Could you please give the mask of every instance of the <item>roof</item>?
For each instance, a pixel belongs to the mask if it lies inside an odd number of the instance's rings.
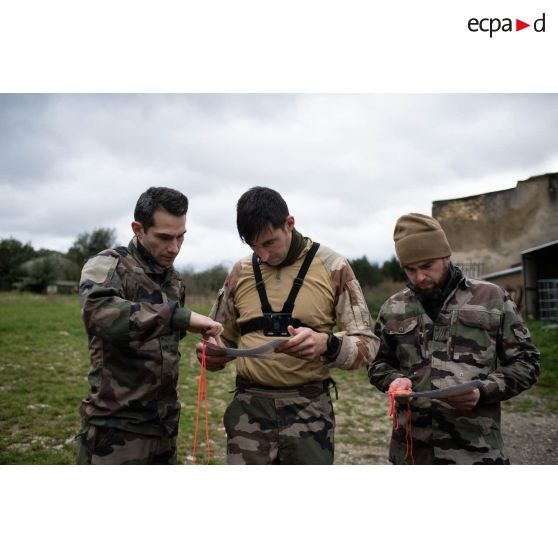
[[[521,252],[522,255],[541,250],[558,244],[558,240],[555,240],[541,245],[530,248]]]
[[[508,275],[522,271],[522,266],[517,266],[515,267],[514,267],[483,275],[479,278],[482,280],[485,280]]]
[[[436,204],[445,204],[450,202],[459,201],[467,201],[484,197],[492,196],[501,194],[502,192],[506,192],[511,191],[515,189],[515,187],[511,188],[505,188],[488,192],[472,195],[467,196],[459,198],[455,198],[439,200],[435,200],[431,203]]]
[[[514,190],[518,186],[521,184],[525,184],[531,181],[537,180],[542,178],[558,176],[558,173],[553,172],[543,174],[529,177],[528,179],[522,180],[517,181],[516,185],[512,188],[503,188],[499,190],[495,190],[488,192],[468,196],[459,198],[446,199],[440,200],[435,200],[431,203],[436,204],[442,204],[455,201],[465,201],[485,196],[489,196],[501,194],[503,192]]]

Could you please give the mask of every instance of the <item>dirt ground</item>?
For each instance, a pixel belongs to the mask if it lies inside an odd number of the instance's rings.
[[[550,414],[539,416],[527,413],[516,413],[503,410],[502,416],[502,430],[506,452],[512,464],[558,464],[558,416]]]

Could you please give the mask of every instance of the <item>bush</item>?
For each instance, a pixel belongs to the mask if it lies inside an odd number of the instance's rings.
[[[12,286],[19,278],[18,269],[20,265],[36,256],[35,251],[29,243],[24,245],[19,241],[12,238],[0,240],[0,290],[7,290],[13,287]]]
[[[45,257],[47,258],[41,258],[35,261],[31,267],[30,272],[31,286],[33,291],[41,292],[45,290],[47,286],[53,283],[57,277],[57,270],[54,262],[51,258]]]
[[[227,268],[222,265],[217,265],[207,270],[200,272],[195,272],[187,270],[182,272],[182,277],[186,287],[186,291],[188,295],[212,295],[216,294],[223,284],[228,272]]]

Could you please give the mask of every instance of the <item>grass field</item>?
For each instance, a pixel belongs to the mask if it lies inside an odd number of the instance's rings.
[[[87,393],[88,350],[86,336],[80,319],[77,296],[46,296],[26,294],[0,293],[0,464],[68,464],[74,462],[75,438],[80,423],[78,406]],[[339,400],[334,403],[337,419],[336,444],[336,463],[385,463],[390,422],[386,415],[385,399],[368,384],[365,369],[351,372],[334,371],[333,375],[338,384]],[[533,389],[506,404],[515,412],[532,412],[535,400],[541,413],[558,413],[558,329],[544,329],[542,322],[530,322],[529,326],[543,356],[541,380]],[[193,352],[196,337],[188,335],[180,348],[183,356],[180,372],[180,387],[182,406],[179,439],[179,463],[191,463],[191,459],[199,366]],[[225,435],[222,423],[222,417],[234,385],[234,370],[230,365],[224,372],[208,373],[208,382],[212,463],[225,463]],[[200,419],[198,462],[205,461],[205,439],[204,422]],[[193,309],[206,314],[209,307],[193,305]]]

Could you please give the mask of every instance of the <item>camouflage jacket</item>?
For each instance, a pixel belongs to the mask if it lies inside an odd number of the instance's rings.
[[[85,423],[156,436],[169,436],[177,433],[180,406],[177,391],[179,357],[178,345],[189,323],[190,311],[184,308],[185,291],[180,276],[173,268],[165,269],[156,264],[134,238],[128,246],[103,251],[89,260],[83,268],[80,283],[80,298],[81,314],[89,337],[90,365],[88,377],[90,387],[88,396],[82,402],[80,411]]]
[[[473,380],[482,380],[481,399],[473,411],[457,411],[441,401],[417,398],[411,400],[413,449],[416,463],[494,464],[507,462],[503,449],[500,427],[500,401],[511,398],[535,383],[539,373],[539,354],[530,337],[529,333],[508,293],[494,284],[463,277],[445,301],[435,323],[430,319],[413,291],[407,288],[397,293],[386,301],[380,311],[375,330],[381,341],[380,350],[376,359],[368,368],[369,380],[384,393],[395,378],[404,377],[411,379],[414,391],[424,391],[451,386]],[[406,425],[405,406],[398,406],[399,429],[393,431],[390,449],[390,460],[395,464],[403,463],[406,450]]]
[[[292,315],[318,332],[330,332],[336,325],[338,330],[335,334],[342,342],[336,358],[331,362],[322,357],[313,361],[302,360],[286,354],[274,354],[271,360],[240,358],[235,361],[237,374],[246,381],[273,387],[289,387],[329,378],[331,368],[354,369],[363,366],[374,358],[379,346],[379,341],[372,331],[370,315],[359,284],[347,260],[327,247],[320,245],[297,296]],[[256,331],[240,336],[240,325],[262,315],[261,303],[257,291],[250,255],[235,264],[229,274],[210,315],[225,326],[222,338],[228,346],[248,348],[269,342],[270,338],[265,336],[262,331]],[[276,312],[282,307],[312,243],[308,238],[305,247],[293,264],[280,268],[261,263],[260,267],[270,305]]]

